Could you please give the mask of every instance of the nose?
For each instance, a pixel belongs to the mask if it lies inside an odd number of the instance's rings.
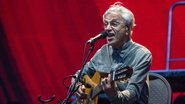
[[[112,31],[113,28],[112,27],[109,23],[107,26],[106,25],[104,29],[108,32]]]

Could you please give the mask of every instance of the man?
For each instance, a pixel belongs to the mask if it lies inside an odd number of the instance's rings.
[[[105,31],[108,35],[106,38],[107,40],[107,44],[103,45],[96,53],[89,62],[85,65],[83,74],[84,73],[85,73],[90,76],[93,76],[94,72],[97,71],[102,72],[106,72],[110,73],[111,70],[116,70],[118,67],[123,66],[128,66],[132,67],[133,71],[133,73],[126,85],[121,83],[115,82],[110,81],[110,74],[108,77],[102,78],[100,83],[103,89],[103,90],[107,97],[108,101],[112,104],[147,104],[148,102],[148,87],[146,83],[147,77],[148,72],[151,64],[151,61],[152,57],[150,51],[143,46],[137,43],[133,42],[133,40],[131,39],[133,27],[135,26],[135,20],[134,16],[132,12],[126,8],[122,6],[120,2],[116,2],[115,4],[111,5],[109,9],[104,13],[103,18],[104,27]],[[84,92],[84,85],[80,86],[77,92],[76,93],[81,96]]]

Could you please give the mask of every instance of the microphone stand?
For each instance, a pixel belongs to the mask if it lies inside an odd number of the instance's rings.
[[[90,44],[90,47],[88,52],[86,56],[83,61],[81,71],[80,69],[79,75],[78,73],[76,80],[75,78],[74,84],[73,82],[71,86],[70,84],[70,87],[68,91],[68,93],[66,99],[65,99],[61,102],[57,103],[60,104],[70,104],[69,100],[71,97],[76,91],[76,86],[77,82],[79,82],[81,76],[84,69],[84,67],[88,59],[94,48],[94,42],[90,43],[86,43],[86,44]]]

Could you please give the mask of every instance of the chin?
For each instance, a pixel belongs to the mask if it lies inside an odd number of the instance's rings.
[[[110,42],[109,40],[108,44],[114,48],[120,48],[119,43],[116,41],[112,41]]]
[[[113,47],[115,47],[117,45],[113,42],[108,42],[109,45]]]
[[[111,45],[114,43],[111,41],[107,41],[108,44]]]

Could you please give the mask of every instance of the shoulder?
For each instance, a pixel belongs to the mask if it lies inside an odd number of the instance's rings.
[[[100,49],[104,50],[108,48],[108,44],[104,44]]]
[[[108,44],[104,44],[101,48],[97,50],[97,53],[105,53],[106,52],[108,48]]]
[[[137,59],[139,59],[143,60],[144,59],[148,60],[152,60],[152,54],[149,49],[148,49],[144,46],[138,43],[133,42],[135,43],[133,45]]]
[[[152,55],[151,54],[151,53],[149,49],[148,49],[144,46],[138,43],[134,42],[134,46],[136,50],[137,53],[148,54]]]
[[[135,60],[137,64],[140,64],[138,65],[145,63],[145,64],[148,63],[147,65],[150,65],[152,61],[152,54],[149,49],[148,49],[144,46],[138,43],[134,43],[133,46],[135,51],[135,55],[134,55],[136,60]]]
[[[99,58],[106,54],[107,52],[108,45],[106,44],[103,45],[103,46],[96,51],[93,57],[93,58],[97,58],[98,57]]]

